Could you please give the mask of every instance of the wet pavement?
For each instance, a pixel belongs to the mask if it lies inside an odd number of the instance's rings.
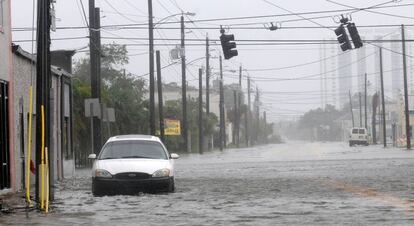
[[[47,215],[34,211],[27,213],[23,211],[10,215],[0,215],[0,225],[31,225],[36,224],[59,225],[282,225],[414,225],[414,151],[409,152],[402,149],[384,149],[380,146],[358,147],[348,147],[346,143],[293,143],[263,146],[257,148],[233,149],[201,155],[194,154],[181,156],[176,162],[176,192],[171,194],[142,194],[135,196],[117,196],[93,197],[91,193],[90,170],[78,170],[76,178],[59,183],[56,195],[56,201],[52,206],[51,212]]]

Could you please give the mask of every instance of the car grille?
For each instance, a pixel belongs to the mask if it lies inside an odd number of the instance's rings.
[[[115,175],[115,178],[118,179],[147,179],[151,177],[151,175],[146,173],[133,172],[130,172],[126,173],[120,173]]]

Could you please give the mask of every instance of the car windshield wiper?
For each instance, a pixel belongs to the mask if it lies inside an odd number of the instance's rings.
[[[120,158],[151,158],[149,157],[136,155],[134,156],[125,156]]]

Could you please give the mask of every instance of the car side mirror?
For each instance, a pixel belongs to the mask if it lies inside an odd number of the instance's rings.
[[[171,153],[170,156],[171,159],[178,159],[179,157],[179,155],[175,153]]]
[[[92,159],[92,160],[96,159],[97,155],[96,157],[96,154],[90,154],[88,157],[88,159]]]

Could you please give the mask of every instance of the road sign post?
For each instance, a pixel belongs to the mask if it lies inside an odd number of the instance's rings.
[[[85,109],[85,117],[90,117],[91,127],[91,153],[99,154],[99,150],[94,150],[94,142],[96,142],[93,137],[94,132],[93,127],[93,117],[96,117],[101,118],[101,107],[98,98],[88,98],[90,99],[85,99],[84,103]]]

